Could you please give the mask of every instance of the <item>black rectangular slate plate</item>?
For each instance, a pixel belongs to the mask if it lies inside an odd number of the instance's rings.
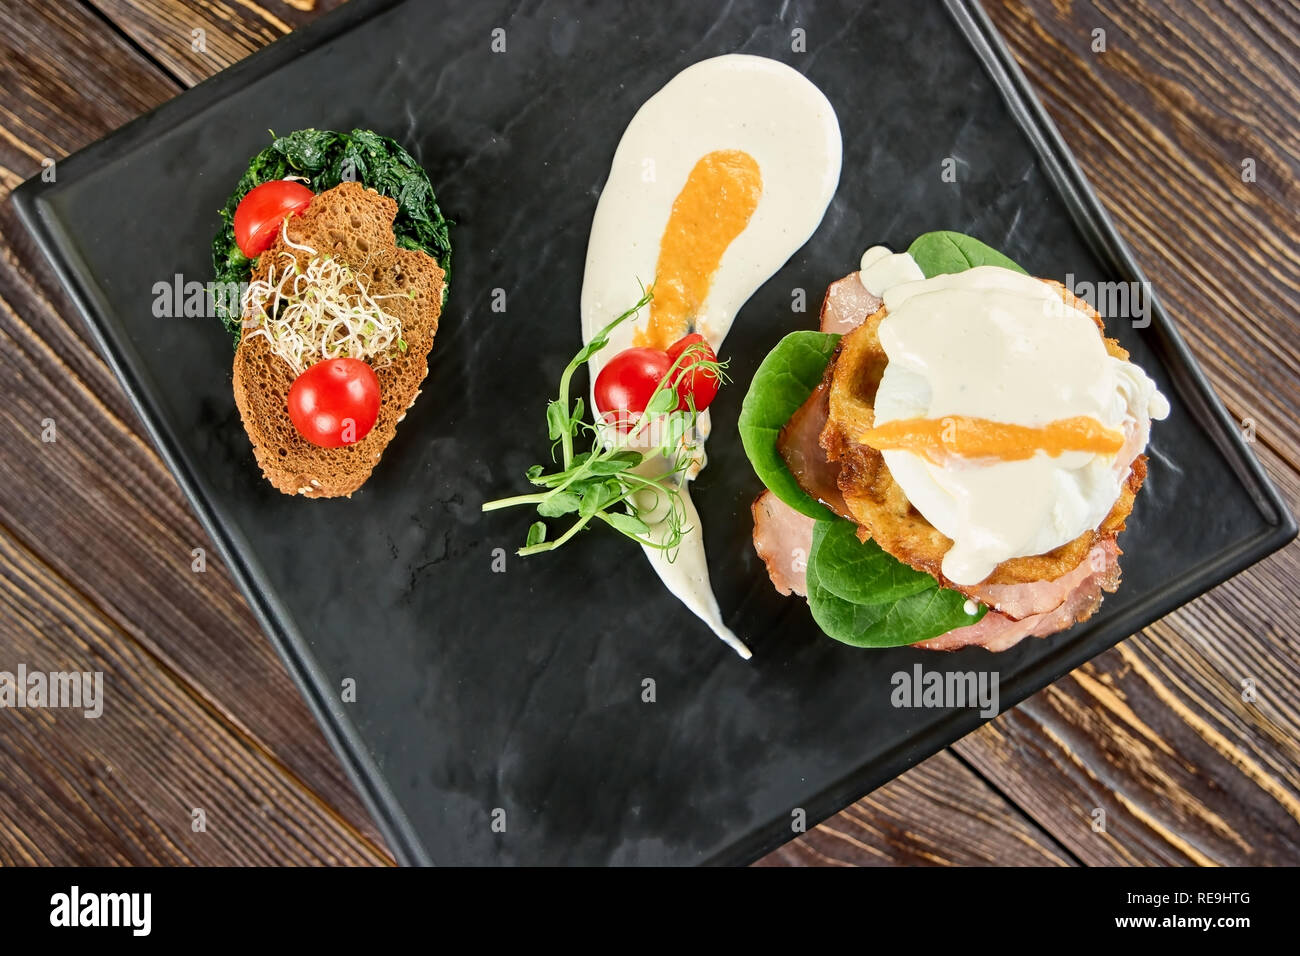
[[[1173,401],[1173,415],[1154,430],[1147,483],[1124,538],[1124,585],[1090,622],[1048,640],[1028,640],[1006,654],[853,650],[819,634],[803,602],[775,595],[750,545],[749,503],[759,490],[733,428],[754,367],[785,331],[813,325],[821,292],[875,242],[904,248],[919,232],[946,227],[978,235],[1041,276],[1133,281],[1142,277],[980,8],[968,2],[771,2],[612,4],[563,2],[350,3],[58,165],[57,183],[27,182],[15,199],[402,861],[450,863],[680,863],[749,861],[790,838],[798,809],[812,824],[978,726],[975,710],[893,709],[890,676],[919,662],[929,669],[997,670],[1004,709],[1290,540],[1296,526],[1158,305],[1148,328],[1112,321],[1114,333]],[[637,550],[612,534],[594,533],[559,555],[513,558],[529,519],[522,513],[479,514],[481,501],[519,490],[524,469],[546,452],[542,407],[579,340],[578,303],[588,228],[616,143],[637,107],[683,67],[711,55],[737,51],[773,56],[807,73],[834,103],[844,132],[844,173],[838,194],[813,240],[747,304],[727,345],[736,381],[716,402],[710,466],[695,485],[719,599],[727,621],[755,652],[743,663],[658,586]],[[370,482],[350,500],[311,502],[278,495],[259,476],[230,391],[230,342],[214,320],[152,318],[154,282],[210,278],[208,251],[219,208],[268,131],[373,127],[398,139],[425,165],[455,226],[455,278],[423,393]],[[805,288],[812,312],[791,313],[794,288]],[[939,175],[947,157],[957,160],[955,184]],[[504,574],[492,570],[496,548],[510,554]],[[491,310],[494,289],[506,290],[506,312]],[[793,30],[805,30],[806,52],[792,51]],[[340,700],[344,680],[355,681],[356,702]],[[643,702],[644,680],[654,679],[655,702]]]

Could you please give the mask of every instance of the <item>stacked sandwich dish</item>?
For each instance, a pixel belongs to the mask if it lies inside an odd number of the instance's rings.
[[[1118,541],[1146,475],[1145,449],[1152,420],[1167,417],[1170,405],[1115,340],[1106,338],[1099,314],[1059,283],[1032,278],[1011,260],[968,236],[944,232],[925,234],[901,255],[880,247],[867,250],[858,271],[832,284],[823,302],[820,331],[795,332],[783,339],[758,369],[744,404],[740,423],[747,454],[768,489],[753,504],[754,545],[778,591],[806,596],[815,621],[830,637],[859,646],[911,645],[940,651],[975,645],[1001,652],[1028,636],[1045,637],[1090,617],[1119,582]]]

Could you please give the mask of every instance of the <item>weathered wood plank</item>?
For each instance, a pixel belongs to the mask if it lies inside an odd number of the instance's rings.
[[[1300,466],[1300,231],[1295,215],[1300,199],[1300,29],[1286,4],[1108,0],[1065,5],[1036,0],[1030,4],[992,3],[987,7],[1062,133],[1226,403],[1241,417],[1254,420],[1259,438],[1294,466]],[[1097,30],[1104,30],[1105,52],[1093,52]]]
[[[1170,864],[1285,865],[1300,859],[1300,711],[1294,698],[1300,679],[1296,581],[1300,579],[1300,544],[1296,543],[1157,623],[956,744],[955,750],[1082,861],[1093,864],[1158,863]],[[1265,448],[1262,457],[1294,507],[1300,510],[1300,476]],[[1105,830],[1093,829],[1095,810],[1105,811]]]
[[[301,0],[291,3],[277,1],[256,3],[243,0],[208,0],[201,4],[164,0],[90,0],[103,15],[187,86],[191,86],[340,4],[343,0]]]
[[[5,620],[3,669],[14,675],[20,663],[33,672],[101,672],[102,714],[87,718],[84,710],[6,707],[0,752],[5,771],[0,793],[0,863],[137,864],[377,864],[387,859],[383,848],[358,839],[355,830],[288,775],[272,755],[231,733],[229,725],[167,668],[59,579],[38,557],[0,529],[0,616]]]
[[[757,862],[761,866],[792,865],[975,865],[1064,866],[1074,863],[1050,837],[947,750],[928,759],[830,819]]]
[[[70,149],[60,130],[81,130],[86,144],[175,94],[177,87],[91,14],[74,5],[23,3],[5,6],[4,30],[0,31],[0,71],[6,96],[0,107],[0,198],[47,163],[63,157]]]
[[[68,580],[121,630],[188,683],[188,692],[219,713],[241,738],[230,745],[263,749],[283,766],[287,784],[310,788],[347,821],[362,845],[381,843],[377,831],[288,676],[216,558],[215,552],[142,432],[112,374],[86,343],[68,302],[5,203],[0,209],[0,338],[5,354],[0,362],[10,398],[0,416],[0,523],[38,554],[54,576]],[[34,153],[48,150],[58,157],[96,138],[176,89],[123,44],[103,44],[104,25],[75,7],[54,16],[35,6],[15,10],[13,31],[0,36],[0,84],[12,91],[0,139],[10,145],[2,160],[20,179],[41,169]],[[87,92],[91,105],[81,102],[80,57],[89,56],[113,73]],[[208,571],[193,573],[191,551],[197,546],[208,550]],[[15,147],[33,134],[32,122],[41,122],[40,150]],[[41,441],[44,421],[54,421],[58,439],[54,444]],[[67,100],[66,107],[27,102],[36,95]],[[62,59],[36,63],[42,49]],[[8,71],[15,68],[40,76],[33,80]],[[83,47],[72,40],[75,36],[90,37]],[[4,45],[25,43],[25,52]]]

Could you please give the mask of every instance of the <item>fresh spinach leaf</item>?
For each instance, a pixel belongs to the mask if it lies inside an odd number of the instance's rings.
[[[959,592],[940,588],[932,578],[926,589],[886,603],[857,604],[839,597],[825,587],[818,575],[818,567],[810,559],[806,571],[809,606],[815,621],[827,635],[844,643],[859,647],[891,647],[908,645],[941,635],[952,629],[976,622],[986,610],[982,607],[974,616],[964,612],[965,597]]]
[[[253,158],[220,214],[223,223],[211,246],[216,283],[241,285],[250,279],[254,262],[243,255],[234,239],[233,218],[240,201],[256,185],[290,176],[302,176],[316,193],[335,187],[345,180],[353,180],[394,199],[399,204],[393,231],[398,247],[424,251],[435,259],[445,272],[443,294],[445,302],[451,279],[451,248],[448,221],[443,217],[427,174],[402,146],[391,139],[368,130],[354,129],[349,133],[305,128],[278,138]],[[238,345],[241,315],[225,295],[213,296],[215,310]]]
[[[920,235],[907,250],[926,277],[931,278],[938,275],[959,273],[978,266],[997,266],[1024,273],[1024,269],[1008,257],[971,236],[951,231],[935,231]]]
[[[743,401],[738,426],[743,446],[756,474],[779,499],[801,513],[819,520],[830,520],[834,514],[801,488],[789,470],[777,447],[780,431],[799,407],[805,402],[819,383],[839,339],[838,335],[805,330],[787,334],[760,364]]]
[[[815,569],[810,563],[805,572],[808,604],[814,620],[824,633],[839,641],[857,646],[867,646],[858,642],[857,637],[880,623],[886,613],[886,605],[857,605],[836,596],[822,586]]]
[[[816,566],[815,572],[823,588],[840,598],[855,604],[880,604],[895,601],[935,586],[935,578],[914,569],[885,552],[873,541],[859,542],[856,525],[844,519],[831,521],[818,522],[815,526],[807,564]]]

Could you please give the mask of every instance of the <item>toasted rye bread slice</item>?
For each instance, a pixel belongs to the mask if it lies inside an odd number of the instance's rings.
[[[1056,580],[1086,561],[1095,546],[1114,539],[1122,531],[1146,475],[1146,456],[1138,455],[1112,509],[1099,526],[1044,554],[1011,559],[998,565],[987,579],[972,587],[955,584],[942,575],[942,560],[953,541],[934,528],[912,505],[887,468],[880,451],[857,442],[854,437],[873,427],[875,393],[888,360],[877,333],[887,310],[883,306],[842,339],[827,374],[831,377],[828,420],[819,438],[829,460],[840,463],[838,483],[849,512],[858,523],[860,539],[872,538],[883,550],[912,567],[930,574],[944,587],[957,590],[977,600],[987,600],[988,585],[1017,585]],[[1056,289],[1065,303],[1084,312],[1095,322],[1109,354],[1124,360],[1130,356],[1115,339],[1105,338],[1102,317],[1085,301],[1076,297],[1060,283],[1043,280]]]
[[[324,448],[308,442],[297,430],[288,415],[288,394],[296,375],[290,365],[273,352],[266,336],[250,336],[249,315],[233,363],[233,386],[237,405],[263,475],[281,492],[313,498],[351,496],[368,478],[420,390],[441,311],[444,272],[433,258],[422,251],[397,248],[392,227],[398,209],[395,201],[353,182],[346,182],[315,197],[303,215],[290,217],[276,242],[259,259],[253,273],[254,281],[266,279],[271,262],[287,263],[282,254],[294,255],[302,269],[312,257],[285,244],[284,231],[292,242],[338,257],[358,274],[372,296],[404,293],[381,301],[384,309],[400,319],[407,350],[394,349],[389,357],[370,359],[380,386],[381,404],[377,423],[361,441],[337,448]]]

